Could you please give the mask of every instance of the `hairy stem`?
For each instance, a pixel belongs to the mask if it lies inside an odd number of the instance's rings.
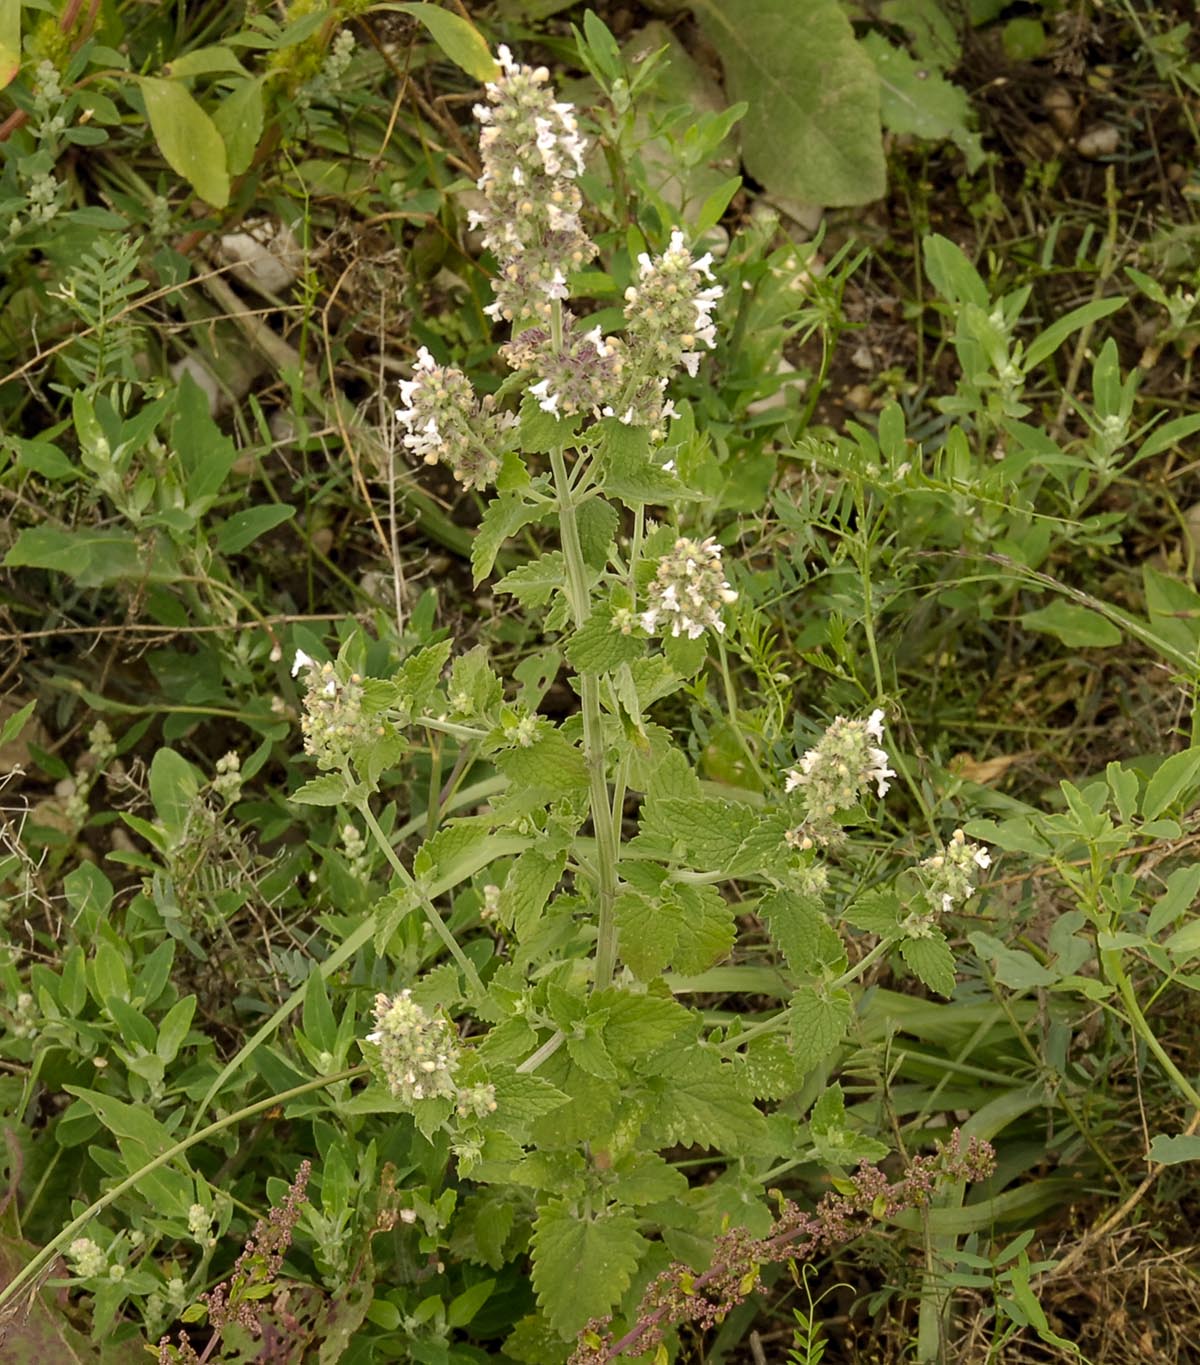
[[[598,931],[593,988],[602,989],[612,981],[616,957],[616,929],[614,911],[619,844],[607,778],[598,677],[580,674],[579,683],[584,736],[584,754],[589,777],[591,810],[596,839]],[[567,597],[577,629],[590,617],[590,586],[578,531],[576,504],[570,488],[563,449],[559,446],[549,453],[558,500]]]

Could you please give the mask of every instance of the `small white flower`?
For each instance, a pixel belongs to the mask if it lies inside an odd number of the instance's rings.
[[[316,661],[302,649],[297,649],[295,655],[291,671],[291,676],[296,677],[302,669],[315,666]]]

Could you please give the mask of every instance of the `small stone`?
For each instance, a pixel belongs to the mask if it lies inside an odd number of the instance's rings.
[[[1088,159],[1097,159],[1115,154],[1119,148],[1121,140],[1119,129],[1109,123],[1098,123],[1090,126],[1079,138],[1075,146],[1079,155]]]

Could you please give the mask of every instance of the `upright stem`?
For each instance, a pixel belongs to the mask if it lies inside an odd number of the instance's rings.
[[[612,981],[616,958],[616,929],[614,911],[619,845],[607,778],[598,677],[594,675],[580,675],[580,691],[584,738],[584,755],[589,777],[591,810],[596,840],[598,931],[593,988],[602,989]],[[549,452],[558,500],[567,597],[577,629],[590,617],[590,587],[578,530],[576,507],[570,490],[563,448],[558,447]]]
[[[487,994],[477,970],[455,938],[429,897],[420,888],[395,851],[391,842],[370,808],[369,800],[364,797],[356,806],[395,874],[405,888],[414,894],[422,907],[429,922],[462,971],[477,999],[482,1000]]]
[[[1200,1092],[1186,1077],[1163,1047],[1143,1013],[1124,965],[1119,951],[1107,951],[1100,954],[1105,973],[1118,990],[1133,1030],[1155,1057],[1181,1096],[1196,1109],[1200,1109]]]

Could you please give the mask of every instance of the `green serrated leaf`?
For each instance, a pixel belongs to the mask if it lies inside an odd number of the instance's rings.
[[[511,594],[524,606],[536,607],[544,605],[553,594],[562,590],[565,582],[563,554],[559,551],[552,551],[512,570],[495,583],[493,591]]]
[[[648,1246],[631,1214],[610,1210],[590,1219],[582,1216],[568,1203],[551,1201],[539,1211],[532,1239],[533,1265],[532,1279],[538,1303],[549,1322],[564,1340],[573,1340],[590,1320],[610,1311],[628,1289],[638,1263]]]
[[[607,493],[634,509],[650,504],[673,504],[679,496],[682,487],[675,475],[663,469],[661,455],[651,449],[648,430],[643,427],[626,426],[615,419],[607,419],[598,425],[601,435],[597,458],[602,485]]]
[[[472,544],[471,559],[474,585],[478,586],[491,571],[503,542],[525,526],[536,522],[549,515],[549,505],[528,503],[519,491],[498,493],[487,506]]]
[[[672,960],[680,929],[681,908],[677,903],[654,900],[635,892],[628,892],[617,899],[614,909],[619,939],[619,957],[640,981],[651,981],[663,972]]]
[[[830,1060],[844,1036],[850,1020],[851,1004],[848,992],[841,990],[828,994],[812,986],[802,986],[793,994],[790,1004],[790,1033],[797,1069],[806,1074]]]
[[[513,930],[519,943],[527,941],[534,932],[550,897],[562,876],[566,861],[566,852],[550,853],[534,848],[521,853],[510,869],[501,894],[500,913],[502,923]]]
[[[779,890],[768,896],[759,904],[757,913],[767,926],[772,939],[783,954],[793,971],[806,974],[816,966],[820,936],[820,927],[825,921],[817,903],[792,892]]]
[[[642,827],[684,847],[695,871],[724,871],[733,860],[744,841],[751,833],[757,818],[748,806],[707,798],[667,798],[648,800],[642,811]]]
[[[870,31],[860,41],[873,62],[879,79],[881,116],[884,126],[895,134],[910,134],[928,140],[952,140],[964,153],[968,171],[973,172],[983,163],[984,155],[979,134],[973,130],[974,112],[966,91],[949,81],[926,61],[917,61],[905,50],[892,44],[879,31]]]
[[[599,674],[612,672],[622,663],[631,662],[645,654],[647,646],[645,639],[632,634],[624,634],[614,625],[612,608],[606,604],[600,604],[583,626],[572,635],[565,649],[567,660],[578,672],[585,674]]]
[[[955,964],[953,955],[944,937],[935,932],[929,936],[904,939],[900,945],[900,953],[907,966],[929,988],[947,997],[953,994],[955,987]]]
[[[341,773],[328,773],[309,780],[288,798],[293,803],[318,806],[333,806],[341,804],[348,804],[352,801],[355,785]]]
[[[414,711],[421,709],[430,701],[437,687],[452,649],[452,641],[448,639],[422,649],[405,660],[394,676],[393,681],[399,688],[408,706]]]
[[[584,755],[560,731],[556,730],[540,737],[527,747],[508,750],[495,757],[496,766],[519,791],[544,793],[549,797],[565,796],[584,789],[589,785]]]
[[[601,571],[606,567],[610,548],[615,536],[619,520],[617,509],[600,498],[591,498],[577,508],[578,533],[585,563],[594,570]]]

